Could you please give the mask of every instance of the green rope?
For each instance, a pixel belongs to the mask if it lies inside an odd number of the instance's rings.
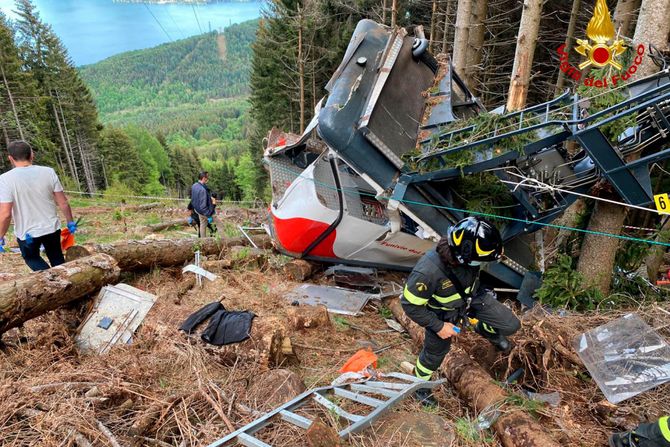
[[[655,245],[670,247],[670,243],[616,234],[566,226],[505,216],[465,209],[403,199],[398,202],[420,206],[424,206],[458,212],[485,217],[523,223],[527,225],[535,225],[562,230],[572,231],[599,236],[610,237],[618,239]],[[354,192],[345,188],[340,188],[302,175],[302,172],[296,171],[277,164],[272,167],[272,169],[279,169],[292,174],[299,178],[311,181],[324,187],[336,191],[340,191],[346,194],[372,197],[376,199],[395,200],[390,197],[384,196],[378,196],[372,193]]]

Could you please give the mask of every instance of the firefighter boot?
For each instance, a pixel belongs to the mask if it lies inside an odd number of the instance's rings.
[[[494,328],[483,322],[479,321],[475,327],[475,332],[487,339],[496,349],[504,353],[508,353],[512,350],[512,345],[510,341],[503,335],[498,333]]]
[[[422,404],[425,407],[435,407],[439,405],[433,395],[432,390],[427,388],[422,388],[415,391],[414,396],[418,402]]]
[[[668,416],[661,418],[658,422],[642,424],[634,430],[629,432],[617,433],[610,436],[609,441],[610,447],[670,447],[670,427],[668,424]]]

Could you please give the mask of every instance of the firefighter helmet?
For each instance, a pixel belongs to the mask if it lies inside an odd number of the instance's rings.
[[[454,224],[449,230],[447,236],[449,245],[453,256],[460,264],[477,265],[483,262],[490,262],[500,259],[503,249],[502,238],[497,228],[489,222],[483,219],[475,217],[468,217]]]

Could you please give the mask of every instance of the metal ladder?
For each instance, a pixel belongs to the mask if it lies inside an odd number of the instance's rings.
[[[306,430],[311,426],[313,420],[293,411],[310,402],[315,402],[328,411],[333,412],[343,419],[350,421],[350,424],[337,433],[341,438],[345,438],[370,426],[377,419],[394,405],[418,389],[425,388],[431,389],[443,383],[445,379],[434,381],[425,381],[413,376],[401,373],[386,373],[381,377],[397,379],[404,382],[388,382],[371,379],[361,383],[355,383],[338,386],[328,386],[309,390],[236,431],[231,433],[209,445],[209,447],[219,447],[235,441],[240,444],[249,447],[273,447],[253,436],[257,432],[272,422],[273,417],[278,416],[284,421]],[[372,408],[371,412],[366,415],[353,414],[344,410],[325,396],[331,394],[335,396],[363,404]],[[373,394],[384,398],[369,396]]]

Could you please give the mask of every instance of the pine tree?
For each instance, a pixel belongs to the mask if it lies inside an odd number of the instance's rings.
[[[24,69],[20,53],[15,41],[15,34],[5,16],[0,13],[0,138],[6,144],[13,140],[23,139],[31,143],[35,151],[36,159],[39,163],[47,164],[58,168],[57,159],[55,155],[55,147],[49,140],[44,131],[47,126],[47,118],[45,114],[43,101],[38,92],[38,88],[31,72]],[[0,157],[0,170],[9,169],[5,157]]]

